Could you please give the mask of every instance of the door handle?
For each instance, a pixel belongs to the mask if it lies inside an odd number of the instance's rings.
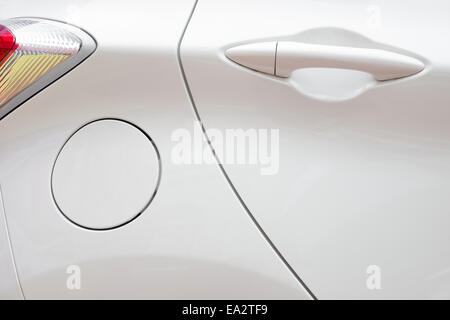
[[[305,68],[332,68],[358,70],[372,74],[376,80],[383,81],[397,79],[413,75],[423,70],[425,66],[423,62],[415,58],[402,54],[381,49],[342,46],[315,44],[287,41],[275,41],[271,42],[263,42],[243,45],[231,48],[226,51],[226,56],[231,60],[241,65],[252,69],[279,77],[288,78],[294,70]]]

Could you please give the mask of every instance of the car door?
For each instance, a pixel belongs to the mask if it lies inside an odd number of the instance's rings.
[[[195,110],[202,123],[230,184],[248,211],[309,289],[319,298],[450,298],[450,233],[450,199],[447,194],[450,187],[450,43],[446,40],[450,34],[449,1],[393,1],[373,0],[313,1],[199,0],[181,43],[181,61]],[[223,139],[217,139],[218,133],[241,128],[246,139],[254,132],[265,132],[264,136],[256,135],[264,145],[272,146],[271,164],[263,159],[239,161],[223,152]],[[418,62],[419,69],[413,72],[382,78],[382,69],[389,64],[388,73],[400,67],[394,57]],[[281,78],[275,69],[285,62],[291,67]],[[293,43],[296,49],[291,51],[285,47]],[[385,54],[390,57],[380,63]]]

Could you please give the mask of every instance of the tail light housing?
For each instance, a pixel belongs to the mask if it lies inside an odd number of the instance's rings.
[[[75,67],[95,51],[96,47],[96,42],[87,32],[69,24],[51,20],[36,18],[17,18],[0,21],[0,119],[16,108],[22,103]]]

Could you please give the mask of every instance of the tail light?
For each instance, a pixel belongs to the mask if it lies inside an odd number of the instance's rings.
[[[51,20],[32,18],[17,18],[0,21],[0,119],[38,92],[72,69],[93,53],[96,47],[95,40],[83,30],[67,24]]]

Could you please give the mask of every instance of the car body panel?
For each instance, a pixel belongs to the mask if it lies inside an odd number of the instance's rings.
[[[15,268],[8,232],[6,217],[4,214],[2,196],[0,187],[0,262],[0,299],[4,300],[8,299],[23,299],[20,288]]]
[[[442,37],[450,32],[449,5],[447,1],[349,1],[212,1],[199,1],[181,46],[182,63],[197,111],[205,128],[224,132],[229,128],[279,130],[279,170],[272,175],[262,175],[258,166],[247,164],[229,164],[222,158],[223,167],[233,185],[255,218],[294,269],[318,298],[449,298],[450,279],[448,273],[450,262],[449,210],[450,152],[450,75],[449,42]],[[412,56],[425,63],[425,70],[413,76],[391,81],[374,81],[371,76],[349,73],[325,73],[320,70],[304,70],[297,78],[281,79],[245,68],[228,59],[225,54],[227,49],[241,45],[282,40],[357,47],[374,46]],[[381,287],[373,291],[367,284],[372,267],[381,269],[382,279]],[[358,86],[346,88],[343,83],[352,78]],[[219,148],[213,140],[213,148]]]
[[[70,22],[81,26],[94,36],[99,45],[97,51],[79,66],[25,103],[0,122],[0,178],[13,250],[17,263],[17,271],[26,299],[161,298],[209,299],[228,298],[271,298],[306,299],[310,297],[252,222],[230,188],[217,165],[178,165],[171,162],[172,132],[179,128],[191,128],[195,123],[195,116],[187,96],[178,63],[177,45],[194,5],[194,1],[77,1],[68,3],[51,1],[34,2],[16,1],[13,5],[2,8],[1,17],[37,16]],[[71,135],[85,124],[95,120],[112,117],[125,120],[139,127],[152,138],[160,153],[162,176],[157,195],[147,209],[137,218],[123,227],[114,230],[94,231],[81,228],[68,221],[58,210],[51,193],[51,171],[58,153]],[[81,281],[79,287],[69,286],[73,271],[78,269]]]

